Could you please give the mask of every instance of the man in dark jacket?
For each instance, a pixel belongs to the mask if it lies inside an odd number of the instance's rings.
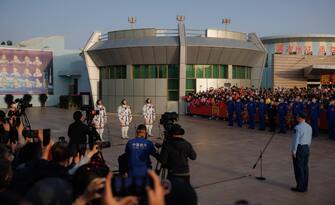
[[[189,183],[190,181],[190,174],[188,162],[188,159],[195,160],[197,155],[192,146],[189,142],[182,138],[185,132],[183,128],[179,124],[175,124],[172,129],[172,137],[166,140],[163,145],[160,156],[160,160],[164,166],[168,169],[168,175],[167,177],[169,180],[182,179]]]
[[[83,112],[77,111],[72,115],[75,122],[74,122],[69,126],[68,131],[69,143],[70,151],[71,155],[76,155],[79,151],[80,155],[84,155],[86,150],[87,144],[87,138],[90,132],[90,128],[82,122],[86,119],[85,118],[82,113]]]

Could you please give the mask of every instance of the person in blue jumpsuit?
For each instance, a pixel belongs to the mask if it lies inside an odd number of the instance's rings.
[[[297,114],[304,111],[304,105],[301,98],[299,97],[298,96],[293,104],[292,111],[293,118],[294,116],[295,126],[297,123],[297,119],[296,121]]]
[[[243,123],[242,114],[244,107],[244,106],[240,99],[237,99],[236,104],[235,102],[235,106],[236,120],[239,127],[242,127]]]
[[[280,124],[279,129],[280,127],[279,133],[286,133],[286,129],[287,125],[286,118],[288,110],[288,106],[287,105],[283,100],[284,99],[280,99],[279,101],[278,108],[277,107],[278,112],[279,126]]]
[[[335,140],[335,100],[333,99],[332,99],[328,107],[327,111],[328,127],[329,134],[329,138]]]
[[[256,105],[254,101],[253,102],[253,98],[250,98],[248,104],[247,103],[248,119],[248,128],[250,129],[254,129],[255,127],[255,121],[256,109]]]
[[[125,152],[127,156],[128,160],[128,176],[146,176],[147,174],[148,169],[151,169],[151,164],[150,155],[155,155],[156,151],[153,143],[150,141],[146,139],[147,134],[147,130],[145,125],[142,124],[137,127],[136,134],[138,135],[133,139],[129,140],[127,144],[126,145]]]
[[[320,108],[319,101],[318,103],[315,97],[312,100],[312,101],[309,106],[309,113],[308,113],[310,118],[310,122],[313,132],[312,136],[314,137],[318,137],[319,131],[319,127],[318,122],[320,115]]]
[[[265,104],[264,99],[260,99],[260,101],[257,106],[258,106],[258,110],[259,122],[259,130],[265,130],[266,126],[266,121],[267,107],[266,102]]]
[[[312,129],[309,124],[305,122],[306,114],[302,112],[297,114],[297,118],[298,124],[294,128],[294,134],[292,140],[292,147],[291,147],[293,163],[294,171],[296,182],[296,186],[290,189],[293,191],[298,192],[307,192],[308,188],[309,173],[308,160],[309,162],[310,149],[312,138]]]
[[[229,97],[229,98],[226,104],[227,106],[228,112],[228,116],[229,126],[233,126],[234,116],[235,104],[233,100],[232,101],[232,97]]]

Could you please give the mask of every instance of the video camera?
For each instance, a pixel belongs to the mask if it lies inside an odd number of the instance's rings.
[[[100,136],[96,130],[96,128],[92,126],[89,126],[90,131],[89,132],[89,140],[88,144],[90,149],[92,150],[94,145],[98,145],[98,149],[101,150],[105,148],[107,148],[111,147],[111,143],[108,141],[101,141],[101,140]]]
[[[80,110],[85,112],[86,114],[86,119],[88,126],[91,123],[94,117],[94,116],[99,115],[100,110],[99,112],[99,110],[95,110],[93,106],[89,105],[82,105],[80,109]]]
[[[86,113],[86,120],[87,124],[89,127],[89,141],[88,145],[91,150],[96,143],[99,147],[99,151],[100,150],[104,148],[108,148],[111,147],[111,143],[108,141],[100,141],[100,136],[97,132],[95,127],[94,127],[92,123],[94,116],[99,115],[100,111],[99,110],[95,110],[93,106],[89,105],[82,105],[80,109]]]
[[[178,114],[175,112],[165,112],[165,113],[161,115],[160,124],[163,125],[164,129],[164,133],[165,139],[167,139],[172,136],[172,130],[175,122],[178,121]]]
[[[15,113],[17,117],[19,117],[23,115],[24,115],[26,108],[31,107],[33,106],[23,98],[18,98],[14,101],[17,105],[17,112]]]

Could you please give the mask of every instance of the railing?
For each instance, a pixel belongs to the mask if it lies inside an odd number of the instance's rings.
[[[198,29],[186,29],[186,36],[191,37],[206,37],[206,30]]]
[[[99,39],[100,41],[107,40],[108,40],[108,33],[104,34],[102,34]]]
[[[156,29],[156,36],[164,36],[162,37],[167,36],[177,36],[179,35],[178,30],[179,29]]]
[[[178,29],[155,29],[155,36],[159,37],[178,36],[179,34],[179,33]],[[186,36],[189,37],[201,37],[206,38],[207,36],[207,30],[201,29],[186,29]],[[242,40],[248,41],[248,35],[238,32],[227,31],[226,30],[224,34],[228,36],[226,38],[233,38],[230,36],[226,34],[228,34],[232,35],[243,34],[245,37],[246,38]],[[108,33],[101,35],[100,40],[108,40]],[[218,32],[222,32],[224,31],[218,30],[216,31]],[[211,30],[216,30],[214,29],[208,29]],[[129,31],[130,30],[126,31],[129,32]],[[224,38],[223,36],[222,37]],[[240,38],[241,40],[241,37]]]

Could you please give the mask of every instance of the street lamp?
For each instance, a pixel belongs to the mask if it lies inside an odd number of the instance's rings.
[[[135,22],[136,24],[136,17],[134,16],[129,16],[128,19],[128,23],[130,23],[131,27],[132,30],[134,27]]]
[[[181,15],[177,15],[176,19],[177,19],[178,22],[181,22],[185,21],[185,16]]]
[[[225,26],[225,30],[227,30],[227,24],[228,26],[231,22],[231,19],[227,18],[223,18],[225,19],[222,19],[222,24],[226,25]]]

